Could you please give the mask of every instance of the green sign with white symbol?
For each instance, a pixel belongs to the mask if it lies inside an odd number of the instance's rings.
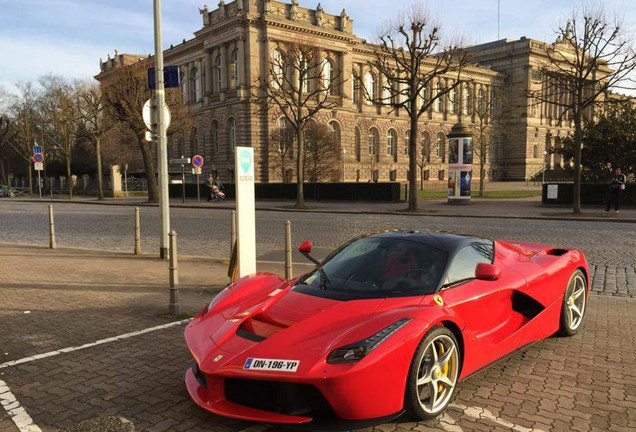
[[[252,157],[252,152],[246,149],[239,149],[240,152],[239,157],[239,162],[244,174],[250,173],[249,172],[253,162]]]

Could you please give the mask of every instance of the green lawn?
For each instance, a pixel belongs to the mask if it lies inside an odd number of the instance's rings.
[[[478,196],[478,189],[473,190],[471,197],[477,199],[481,198],[490,199],[509,199],[533,197],[541,196],[541,190],[493,190],[491,191],[486,188],[483,198]],[[420,201],[431,200],[437,200],[447,198],[447,189],[425,189],[418,191],[418,197]]]

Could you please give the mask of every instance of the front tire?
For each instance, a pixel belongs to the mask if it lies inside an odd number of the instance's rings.
[[[455,336],[449,329],[439,326],[435,326],[427,333],[419,344],[411,363],[407,384],[405,399],[405,408],[410,415],[418,419],[425,420],[435,418],[445,410],[452,400],[459,375],[461,360],[461,353]]]
[[[564,336],[572,336],[576,334],[582,323],[586,309],[587,301],[587,284],[585,274],[578,268],[572,275],[565,290],[561,311],[559,335]]]

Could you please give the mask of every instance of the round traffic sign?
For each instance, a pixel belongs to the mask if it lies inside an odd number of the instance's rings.
[[[192,159],[192,165],[196,168],[201,168],[204,164],[204,158],[200,155],[194,155]]]
[[[44,159],[42,153],[34,153],[32,158],[34,163],[42,163]]]

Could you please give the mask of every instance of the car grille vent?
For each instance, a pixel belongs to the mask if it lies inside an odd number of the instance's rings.
[[[323,417],[333,415],[333,411],[320,391],[312,385],[304,384],[231,378],[225,378],[225,398],[231,402],[248,407],[265,411],[288,415],[315,417]]]

